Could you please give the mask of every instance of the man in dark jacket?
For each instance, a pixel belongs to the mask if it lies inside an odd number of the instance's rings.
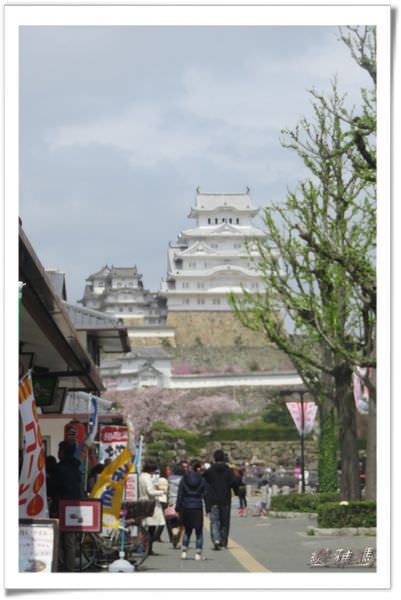
[[[226,464],[223,450],[216,450],[214,454],[214,464],[204,472],[204,478],[208,484],[207,505],[207,512],[210,513],[211,535],[212,542],[216,550],[227,547],[229,531],[232,489],[237,496],[238,494],[239,480],[232,469]]]
[[[59,517],[59,500],[78,500],[84,498],[79,461],[74,457],[76,446],[75,442],[71,440],[60,441],[58,455],[59,461],[54,469],[52,491],[53,495],[52,502],[52,516]],[[62,555],[64,570],[69,571],[73,571],[75,566],[76,536],[75,532],[60,532],[60,551]]]

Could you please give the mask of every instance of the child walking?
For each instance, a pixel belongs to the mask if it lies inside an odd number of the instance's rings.
[[[196,540],[196,547],[195,560],[202,560],[203,538],[203,507],[206,503],[207,484],[201,473],[201,461],[195,460],[191,462],[191,470],[185,474],[180,481],[175,509],[180,515],[185,529],[182,546],[181,558],[186,559],[191,535],[193,530],[195,530]]]

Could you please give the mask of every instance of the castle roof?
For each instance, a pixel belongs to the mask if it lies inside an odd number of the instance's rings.
[[[192,210],[191,213],[197,214],[199,212],[208,212],[223,208],[229,208],[241,211],[244,210],[248,211],[249,210],[254,211],[255,209],[252,205],[248,187],[245,193],[202,193],[198,187],[195,199],[195,206]]]
[[[142,275],[138,273],[136,265],[132,267],[118,267],[105,265],[105,266],[95,273],[89,276],[86,281],[92,281],[96,279],[105,279],[109,277],[116,278],[128,278],[133,277],[138,278],[142,278]]]
[[[136,265],[132,267],[116,267],[112,266],[110,272],[110,276],[114,278],[124,278],[137,277],[141,278],[142,276],[140,273],[139,275]]]
[[[190,238],[196,237],[197,238],[212,238],[220,235],[224,236],[255,237],[266,237],[266,234],[259,228],[249,225],[243,226],[224,223],[215,226],[201,227],[185,230],[181,232],[179,239]]]
[[[99,270],[99,271],[92,274],[85,280],[87,281],[91,281],[95,279],[100,279],[105,278],[109,275],[110,271],[110,269],[107,264],[103,267]]]

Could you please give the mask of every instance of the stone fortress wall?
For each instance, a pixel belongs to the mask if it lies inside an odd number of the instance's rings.
[[[260,333],[254,332],[244,327],[232,313],[227,311],[201,311],[197,312],[169,312],[167,319],[167,327],[175,327],[175,337],[177,346],[191,346],[200,342],[205,345],[217,347],[228,347],[233,346],[238,343],[238,337],[244,345],[253,346],[261,346],[266,343],[264,335]]]
[[[252,346],[238,341],[230,346],[225,346],[223,352],[221,347],[217,346],[209,346],[202,343],[197,343],[193,345],[181,345],[171,350],[173,357],[173,368],[178,368],[184,364],[190,365],[194,368],[198,368],[203,372],[252,372],[257,373],[258,371],[273,372],[293,372],[294,368],[289,358],[274,346],[266,342],[264,345]]]
[[[221,448],[227,455],[230,461],[238,465],[257,463],[262,464],[268,467],[277,469],[280,465],[286,468],[293,468],[300,457],[300,441],[263,441],[259,442],[251,441],[223,441],[218,443],[214,442],[209,443],[202,451],[201,459],[207,461],[212,462],[214,450]],[[318,445],[312,435],[309,440],[305,440],[305,464],[306,468],[316,470],[318,467]]]

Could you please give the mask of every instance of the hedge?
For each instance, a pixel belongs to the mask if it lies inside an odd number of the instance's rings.
[[[338,502],[331,502],[320,504],[317,509],[318,517],[318,527],[324,528],[361,527],[376,527],[376,501],[365,500],[363,501],[350,501],[346,504],[341,504]]]
[[[335,502],[340,498],[339,494],[335,492],[325,492],[327,493],[305,494],[299,494],[297,493],[285,495],[278,495],[272,496],[271,501],[270,510],[280,512],[303,512],[308,513],[313,512],[317,512],[318,506],[322,504],[322,503]]]
[[[265,425],[267,426],[247,427],[242,427],[234,429],[223,429],[225,428],[214,429],[208,437],[210,441],[288,441],[299,440],[299,436],[295,428],[288,428],[271,425]]]

